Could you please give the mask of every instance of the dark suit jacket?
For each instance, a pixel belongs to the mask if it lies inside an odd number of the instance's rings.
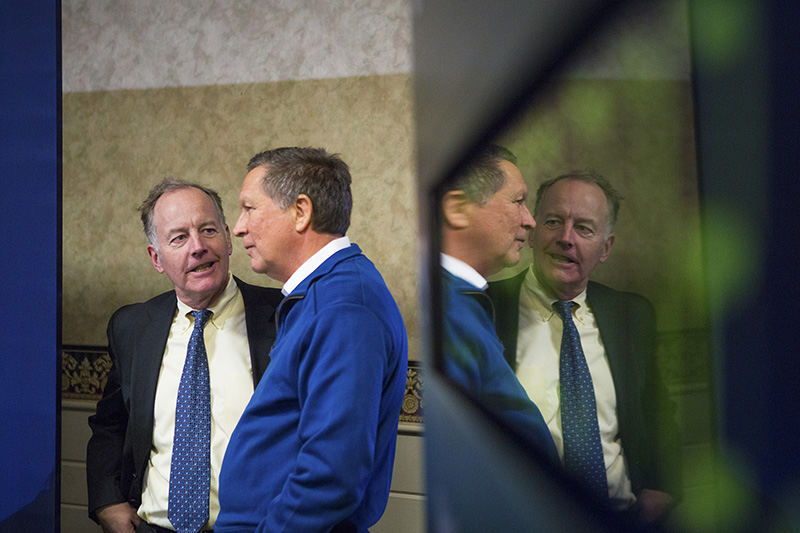
[[[656,363],[656,338],[655,313],[649,301],[637,294],[618,291],[604,285],[590,281],[587,288],[587,301],[595,317],[606,352],[616,392],[619,431],[633,489],[637,495],[644,488],[666,491],[677,497],[680,486],[679,457],[679,443],[674,404],[669,400]],[[512,368],[516,368],[519,296],[527,269],[515,277],[490,284],[488,291],[495,304],[497,333],[504,345],[504,354]]]
[[[136,508],[141,502],[142,481],[152,444],[155,393],[163,354],[177,304],[175,291],[168,291],[145,302],[125,306],[116,311],[109,321],[107,332],[112,365],[104,391],[95,415],[88,418],[93,434],[87,446],[88,507],[90,516],[96,520],[96,511],[103,506],[127,501]],[[253,286],[234,278],[242,294],[245,308],[246,326],[255,386],[263,374],[269,361],[269,351],[275,336],[273,314],[283,297],[280,290]]]

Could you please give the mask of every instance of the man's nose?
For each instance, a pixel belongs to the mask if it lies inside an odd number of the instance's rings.
[[[244,211],[242,211],[239,216],[235,225],[234,224],[233,232],[235,236],[240,237],[244,236],[245,230],[244,215]]]
[[[527,206],[523,204],[522,226],[529,230],[535,229],[536,223],[534,218]]]
[[[559,230],[556,238],[558,243],[563,246],[570,247],[574,244],[574,227],[570,224],[563,224]]]
[[[190,252],[195,255],[202,253],[207,250],[206,244],[201,236],[199,232],[190,232],[189,238]]]

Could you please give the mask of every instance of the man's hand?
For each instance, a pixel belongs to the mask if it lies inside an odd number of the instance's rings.
[[[660,491],[648,489],[643,489],[638,496],[634,509],[636,516],[641,524],[652,524],[660,522],[664,520],[673,503],[673,499],[668,493]]]
[[[101,508],[96,514],[104,533],[134,533],[141,520],[133,507],[126,502],[113,504]]]

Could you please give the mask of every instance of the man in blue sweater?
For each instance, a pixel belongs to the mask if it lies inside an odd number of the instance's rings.
[[[490,145],[476,154],[462,173],[445,183],[442,201],[442,247],[443,343],[444,369],[448,375],[517,432],[547,461],[554,465],[558,464],[558,455],[548,429],[537,406],[531,401],[503,356],[503,346],[495,333],[493,305],[486,293],[487,283],[485,277],[519,261],[520,253],[535,222],[526,205],[527,187],[511,153],[502,147]]]
[[[220,513],[215,526],[216,532],[281,532],[365,531],[381,517],[387,503],[395,449],[397,424],[406,382],[407,338],[400,312],[377,269],[346,236],[352,203],[349,167],[338,157],[313,148],[281,148],[260,153],[251,159],[240,195],[241,213],[233,232],[242,239],[253,269],[283,283],[284,298],[276,314],[277,335],[266,372],[231,437],[220,476]]]

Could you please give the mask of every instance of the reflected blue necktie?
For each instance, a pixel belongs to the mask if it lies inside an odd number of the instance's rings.
[[[178,392],[169,486],[168,519],[178,533],[194,533],[200,530],[208,520],[210,480],[210,434],[211,426],[209,373],[203,331],[206,321],[212,314],[209,310],[191,311],[194,318],[194,328],[190,338]]]
[[[589,490],[602,498],[608,498],[607,479],[597,417],[595,395],[590,372],[582,348],[578,332],[572,318],[572,308],[576,303],[569,301],[557,301],[552,305],[563,321],[563,330],[560,353],[560,400],[565,469],[586,485]]]

